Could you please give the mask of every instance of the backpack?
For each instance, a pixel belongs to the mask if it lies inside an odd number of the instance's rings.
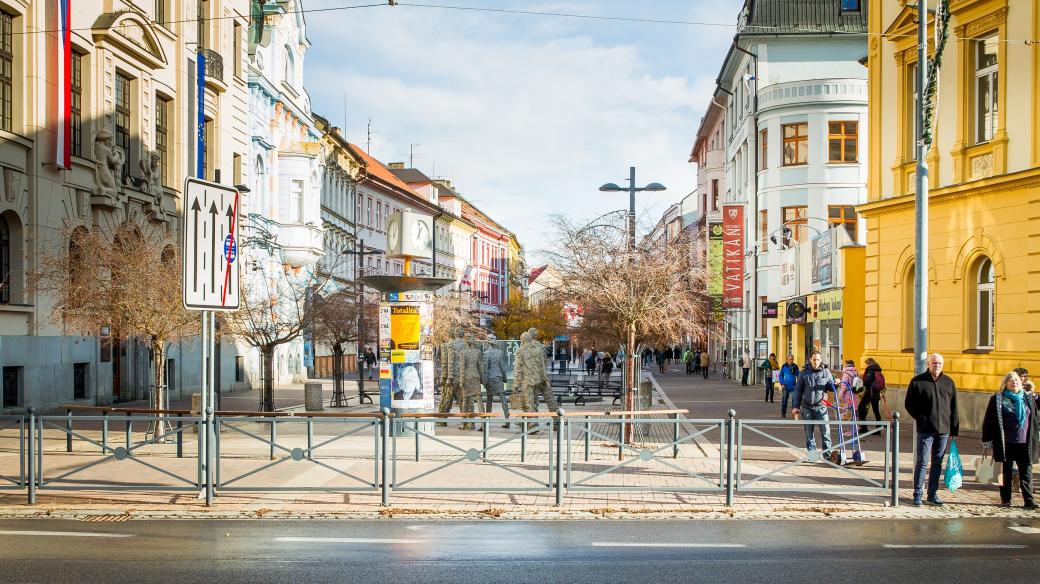
[[[852,379],[852,391],[855,393],[862,393],[864,389],[864,384],[862,378],[857,376]]]
[[[884,376],[881,371],[876,371],[874,374],[874,379],[872,385],[872,391],[880,392],[886,390],[886,381]]]

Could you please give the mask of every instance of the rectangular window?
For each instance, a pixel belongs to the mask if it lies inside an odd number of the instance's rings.
[[[121,178],[124,182],[130,175],[129,157],[131,152],[130,147],[131,97],[130,91],[131,85],[131,78],[121,73],[117,73],[115,87],[115,127],[114,144],[123,149],[124,159]]]
[[[71,154],[77,156],[83,156],[82,145],[82,95],[83,91],[82,78],[82,61],[83,57],[82,53],[73,52],[71,56],[71,69],[70,73],[71,81],[70,117],[71,133]]]
[[[237,153],[233,153],[233,185],[238,185],[242,184],[243,174],[243,156]]]
[[[204,122],[204,151],[203,155],[204,167],[204,172],[203,176],[208,179],[219,182],[219,178],[217,175],[216,163],[215,159],[217,152],[217,145],[213,142],[214,136],[214,120],[206,118]]]
[[[232,48],[233,70],[235,76],[241,77],[242,73],[241,40],[242,29],[240,24],[236,22],[233,24],[232,41]]]
[[[841,12],[861,12],[861,0],[841,0]]]
[[[849,163],[857,161],[858,145],[858,121],[831,121],[828,125],[829,162],[836,163]]]
[[[289,212],[288,223],[301,223],[303,220],[303,206],[304,180],[295,179],[291,181],[290,189]]]
[[[768,152],[767,148],[768,140],[768,129],[763,129],[759,131],[759,145],[760,151],[759,170],[763,170],[767,168],[768,162],[767,154]]]
[[[852,242],[857,242],[857,215],[853,206],[838,206],[828,206],[828,222],[831,227],[840,225],[844,226]]]
[[[158,24],[162,25],[166,25],[166,0],[155,0],[154,9],[154,21]]]
[[[367,204],[367,221],[366,225],[371,229],[373,225],[373,212],[372,199],[368,197]]]
[[[907,143],[907,149],[908,153],[905,160],[916,160],[917,155],[918,127],[919,116],[918,105],[920,81],[917,72],[917,68],[916,64],[912,64],[907,67],[909,78],[907,81],[907,86],[912,88],[909,94],[909,110],[910,114],[908,117],[912,124],[905,134],[908,136]]]
[[[236,382],[240,383],[245,381],[245,373],[244,356],[236,356],[235,360]]]
[[[381,230],[383,226],[381,221],[382,213],[382,209],[383,207],[382,203],[377,201],[376,206],[376,228]]]
[[[712,179],[712,200],[711,211],[717,211],[719,207],[719,188],[718,179]]]
[[[170,100],[158,95],[157,94],[155,102],[155,148],[159,155],[161,176],[161,184],[167,187],[169,176],[169,120]]]
[[[78,400],[87,398],[87,379],[89,364],[87,363],[74,363],[73,376],[73,394],[72,398]]]
[[[3,396],[2,407],[17,407],[20,403],[20,387],[21,367],[5,366],[2,370]]]
[[[808,240],[808,217],[807,206],[794,206],[790,207],[785,207],[782,209],[784,225],[790,230],[790,245],[804,242]]]
[[[789,166],[807,164],[807,152],[808,140],[807,123],[802,123],[786,124],[782,125],[783,139],[783,166]]]
[[[767,246],[768,240],[767,236],[768,232],[768,210],[761,210],[759,213],[759,236],[761,243],[761,251],[765,252],[768,248]]]
[[[975,98],[976,120],[976,142],[980,143],[988,141],[992,138],[997,125],[998,91],[998,38],[994,36],[975,42]]]
[[[13,16],[6,12],[0,11],[0,130],[13,131],[13,72],[14,68],[13,63],[14,59],[13,52]]]

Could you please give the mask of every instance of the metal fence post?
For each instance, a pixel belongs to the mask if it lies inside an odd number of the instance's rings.
[[[555,505],[558,507],[562,505],[563,493],[563,454],[564,447],[563,443],[564,435],[564,425],[566,422],[564,409],[560,408],[556,411],[557,417],[555,421],[556,425],[556,438],[557,442],[556,465],[556,500]]]
[[[385,507],[389,506],[389,502],[388,445],[390,437],[390,425],[391,421],[389,408],[382,408],[382,439],[381,448],[382,470],[381,493],[381,506]]]
[[[307,456],[308,460],[313,460],[312,450],[313,446],[313,418],[308,416],[307,423]]]
[[[482,445],[481,458],[486,461],[487,459],[487,452],[489,440],[489,426],[487,418],[485,418],[482,425]]]
[[[590,436],[591,426],[590,419],[586,415],[584,425],[584,459],[587,463],[590,457]]]
[[[206,465],[205,476],[206,484],[205,488],[206,494],[206,506],[212,506],[214,491],[213,487],[214,467],[213,454],[214,450],[213,437],[213,409],[208,406],[205,410],[205,423],[206,441],[205,455]]]
[[[66,433],[66,452],[71,453],[72,451],[72,437],[73,425],[72,410],[67,408]]]
[[[132,412],[127,412],[125,435],[126,448],[128,456],[132,455],[131,444],[132,440],[131,436],[132,430]]]
[[[413,424],[413,430],[415,441],[415,461],[419,463],[421,456],[421,448],[420,423],[417,419]]]
[[[727,474],[726,491],[726,507],[732,506],[734,497],[734,476],[733,472],[734,458],[735,434],[735,422],[736,412],[732,408],[727,414],[728,418],[727,441],[727,457],[726,470]]]
[[[177,414],[177,443],[176,445],[177,449],[176,453],[177,458],[183,458],[183,429],[182,414]]]
[[[674,413],[672,416],[674,420],[673,433],[673,459],[677,459],[679,451],[679,444],[678,444],[680,432],[678,413]]]
[[[892,455],[891,504],[894,507],[898,507],[899,503],[898,491],[899,485],[899,423],[900,416],[899,412],[892,412]]]
[[[102,454],[108,453],[109,448],[108,448],[109,418],[109,413],[106,409],[103,413],[102,440]]]
[[[521,454],[520,461],[525,462],[526,457],[526,453],[528,430],[528,422],[525,417],[521,424],[522,428],[521,441]]]
[[[276,416],[271,418],[270,433],[269,459],[274,461],[275,457],[275,445],[277,437],[277,430],[276,428],[277,420]]]
[[[35,406],[28,409],[29,415],[29,425],[27,455],[28,455],[28,505],[35,505],[36,501],[36,468],[34,452],[34,436],[36,428]]]

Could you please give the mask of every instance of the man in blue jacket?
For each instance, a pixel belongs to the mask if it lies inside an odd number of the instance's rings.
[[[828,390],[835,391],[835,385],[833,377],[830,371],[822,365],[822,354],[818,351],[812,351],[809,362],[802,371],[798,378],[793,396],[792,413],[796,418],[800,416],[806,420],[828,421],[828,410],[825,402]],[[828,453],[832,445],[828,423],[823,424],[807,424],[805,428],[807,449],[811,460],[816,448],[814,433],[817,426],[821,426],[821,432],[824,454]]]
[[[788,355],[784,364],[780,369],[779,379],[782,386],[781,417],[786,417],[789,399],[791,398],[795,388],[799,374],[799,369],[792,355]],[[798,407],[798,404],[792,401],[791,405],[792,409]]]

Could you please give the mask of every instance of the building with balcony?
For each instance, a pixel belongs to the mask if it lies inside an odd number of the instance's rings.
[[[961,427],[978,428],[986,404],[1006,373],[1017,367],[1040,370],[1040,299],[1035,218],[1040,216],[1040,118],[1036,105],[1040,97],[1040,44],[1029,45],[1012,40],[1040,38],[1040,6],[1035,2],[1009,2],[1002,0],[950,1],[950,33],[939,75],[933,141],[926,158],[929,169],[929,252],[924,289],[928,296],[928,344],[916,349],[945,355],[944,371],[957,381]],[[874,357],[886,371],[890,404],[901,404],[900,390],[914,373],[915,181],[916,42],[917,16],[914,5],[896,0],[873,0],[869,16],[870,45],[868,55],[870,120],[868,201],[857,208],[867,221],[865,337],[864,355]],[[928,38],[934,38],[934,19],[930,16]]]
[[[145,339],[104,337],[101,331],[75,330],[54,311],[56,299],[26,285],[45,257],[61,257],[74,249],[74,235],[85,232],[149,234],[179,247],[184,179],[196,173],[197,47],[225,56],[211,59],[204,89],[204,167],[207,178],[229,184],[241,181],[248,139],[241,123],[246,117],[246,85],[242,70],[249,9],[246,0],[73,2],[70,16],[72,53],[70,67],[71,136],[65,146],[72,152],[68,166],[55,155],[58,145],[65,142],[54,112],[61,86],[55,81],[58,44],[55,3],[0,0],[0,320],[1,413],[22,411],[32,405],[45,410],[67,402],[94,405],[147,398],[155,375]],[[197,337],[169,343],[165,366],[170,397],[188,396],[201,385]],[[225,341],[217,381],[223,391],[248,385],[236,375],[237,347]]]

